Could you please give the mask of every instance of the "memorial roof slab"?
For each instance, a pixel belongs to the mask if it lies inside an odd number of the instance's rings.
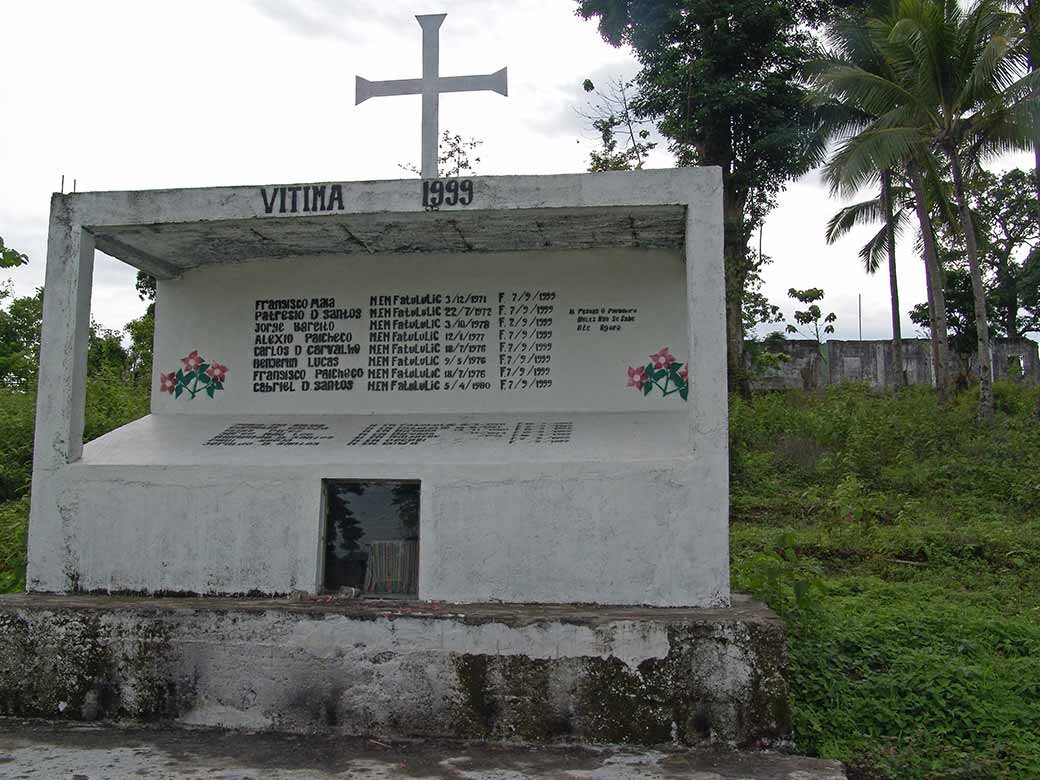
[[[304,256],[391,254],[429,254],[606,248],[682,249],[685,238],[685,207],[672,205],[533,209],[498,211],[429,211],[405,213],[368,213],[297,217],[293,219],[246,219],[103,226],[92,228],[98,250],[164,279],[199,266]]]
[[[298,256],[478,252],[634,247],[656,249],[683,248],[688,233],[710,233],[721,216],[718,196],[722,186],[719,168],[674,169],[537,176],[499,176],[426,181],[416,179],[354,182],[329,182],[158,190],[89,192],[54,195],[52,221],[92,233],[97,249],[161,278],[175,277],[196,266]],[[435,186],[439,196],[429,198]]]

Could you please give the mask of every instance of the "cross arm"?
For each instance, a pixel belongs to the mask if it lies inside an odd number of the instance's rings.
[[[436,80],[436,93],[479,91],[492,91],[508,97],[507,74],[507,67],[491,74],[466,76],[441,77]],[[359,104],[372,97],[376,97],[421,94],[425,92],[423,79],[408,79],[373,81],[357,76],[356,83],[355,104]]]
[[[507,68],[503,68],[493,74],[481,75],[446,77],[439,77],[437,84],[437,91],[442,93],[451,92],[480,91],[485,90],[493,91],[504,96],[508,96],[507,75]]]
[[[371,97],[396,96],[400,95],[423,94],[423,79],[410,79],[371,81],[357,75],[356,80],[356,105],[363,102]]]

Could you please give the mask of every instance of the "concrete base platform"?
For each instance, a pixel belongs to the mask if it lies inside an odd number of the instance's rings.
[[[845,780],[845,773],[839,763],[766,753],[727,753],[566,746],[542,747],[433,741],[398,741],[383,739],[246,734],[206,730],[132,730],[0,719],[0,776],[16,778],[77,778],[81,780],[121,780],[125,779],[184,780],[213,776],[228,780],[331,780],[338,778],[450,780]]]
[[[730,609],[613,608],[575,605],[471,605],[363,600],[279,600],[135,598],[30,594],[0,597],[0,716],[155,722],[238,729],[381,737],[441,737],[548,742],[570,739],[591,743],[664,744],[755,748],[783,746],[790,733],[784,625],[764,607],[738,595]]]

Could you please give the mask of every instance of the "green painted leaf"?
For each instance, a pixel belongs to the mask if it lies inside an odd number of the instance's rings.
[[[651,393],[654,386],[652,382],[648,381],[643,384],[643,392],[644,396],[648,396]]]
[[[214,396],[215,391],[215,387],[211,384],[206,389],[207,395],[211,398],[215,397]]]
[[[653,362],[649,362],[646,367],[645,372],[648,376],[652,376],[654,372]]]
[[[679,391],[680,396],[684,402],[688,400],[688,387],[684,385]]]
[[[224,389],[224,385],[223,382],[219,381],[214,381],[212,385],[215,389],[222,390]]]
[[[666,369],[661,369],[654,372],[653,377],[655,381],[659,381],[667,376],[668,372]]]
[[[179,384],[176,388],[175,391],[175,398],[179,398],[182,394],[184,391],[184,386]]]
[[[182,369],[178,369],[176,373],[176,378],[178,382],[184,381],[183,380],[184,375]]]
[[[195,372],[189,372],[183,375],[180,379],[180,384],[186,387],[194,381],[195,377]]]
[[[205,385],[210,384],[211,380],[209,376],[204,373],[200,372],[198,376],[199,381]]]
[[[207,369],[208,369],[210,364],[206,363],[201,363],[198,368],[197,371],[200,375],[204,374]]]

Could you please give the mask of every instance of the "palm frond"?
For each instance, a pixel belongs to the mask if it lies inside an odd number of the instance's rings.
[[[936,154],[931,150],[919,157],[926,189],[926,196],[930,202],[926,204],[926,209],[930,212],[933,207],[938,210],[941,218],[946,224],[955,229],[959,229],[960,218],[953,200],[952,184],[944,178],[945,167],[941,166]]]
[[[832,194],[837,193],[847,198],[868,184],[872,184],[878,180],[880,171],[890,168],[918,152],[921,145],[921,134],[917,127],[885,127],[875,124],[857,136],[842,143],[824,170],[824,178],[830,187]]]
[[[918,103],[916,96],[902,85],[877,74],[871,73],[856,65],[845,63],[833,65],[829,68],[813,76],[811,83],[814,90],[843,104],[872,116],[876,116],[891,110],[894,106]]]
[[[888,247],[888,229],[883,225],[879,231],[860,249],[858,255],[863,262],[865,272],[873,276],[887,259]]]
[[[826,242],[831,245],[846,235],[854,228],[874,224],[883,220],[883,214],[879,197],[866,200],[845,206],[835,213],[828,222],[826,233]]]
[[[970,109],[979,103],[988,99],[996,92],[1010,85],[1014,79],[1014,67],[1009,57],[1010,51],[1008,40],[1002,36],[993,36],[985,43],[974,62],[967,64],[967,76],[964,80],[962,89],[957,98],[956,105],[961,108]]]

